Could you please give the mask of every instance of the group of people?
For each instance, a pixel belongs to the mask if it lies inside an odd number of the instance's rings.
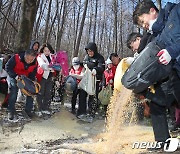
[[[51,45],[46,43],[45,43],[40,46],[39,42],[35,41],[37,42],[32,42],[30,48],[25,51],[20,52],[17,54],[12,55],[10,59],[5,64],[3,69],[6,73],[6,78],[8,85],[8,99],[7,103],[8,107],[8,116],[9,120],[14,120],[16,117],[16,110],[15,105],[17,98],[19,87],[17,86],[17,82],[21,77],[22,75],[28,77],[30,80],[35,81],[41,76],[41,80],[39,80],[39,82],[41,86],[41,88],[37,96],[38,107],[41,112],[45,114],[50,114],[50,108],[49,108],[51,100],[51,93],[53,86],[52,81],[53,73],[55,72],[50,66],[51,61],[53,60],[53,56],[51,55],[55,52],[54,51]],[[31,118],[33,117],[33,109],[34,103],[33,105],[34,100],[33,96],[26,96],[26,100],[25,111],[27,115]]]
[[[180,94],[179,96],[180,90],[180,62],[179,58],[180,52],[180,33],[178,24],[180,20],[180,3],[176,4],[168,2],[164,8],[160,10],[158,10],[154,3],[150,0],[143,0],[137,4],[133,13],[133,20],[134,24],[142,28],[148,32],[142,36],[140,33],[131,33],[128,38],[127,42],[127,46],[135,53],[134,58],[136,58],[149,42],[154,42],[162,49],[158,52],[157,56],[161,65],[172,65],[172,69],[171,72],[167,78],[154,84],[155,93],[153,93],[147,89],[139,94],[151,100],[150,106],[150,110],[155,141],[162,143],[160,147],[154,148],[154,150],[158,150],[163,148],[165,141],[170,137],[167,120],[167,108],[175,108],[175,114],[176,122],[172,130],[172,131],[176,130],[180,128]]]
[[[70,76],[72,76],[76,78],[77,79],[77,83],[78,85],[81,81],[87,68],[90,70],[90,77],[91,75],[97,78],[96,79],[95,93],[94,95],[88,94],[88,92],[79,86],[78,86],[74,89],[71,104],[72,102],[72,113],[76,114],[79,119],[87,121],[92,122],[99,107],[100,103],[98,97],[98,95],[102,88],[104,88],[108,85],[110,85],[113,90],[114,77],[116,69],[117,66],[120,61],[119,57],[116,53],[112,53],[110,57],[105,61],[103,56],[102,55],[98,53],[96,44],[92,42],[90,42],[85,48],[86,53],[87,53],[84,59],[81,63],[78,57],[74,57],[72,60],[72,67],[70,70]],[[77,110],[77,113],[75,108],[77,96],[79,96],[79,101]],[[86,102],[87,98],[88,96],[88,101]]]
[[[23,75],[27,77],[33,81],[39,81],[41,88],[36,97],[36,101],[38,106],[38,116],[42,116],[44,114],[50,115],[51,113],[50,105],[52,100],[52,94],[54,82],[53,78],[57,75],[57,71],[53,69],[52,64],[55,63],[55,52],[50,44],[45,43],[40,46],[39,42],[36,41],[31,44],[30,48],[23,52],[20,52],[11,56],[8,61],[5,62],[3,66],[3,71],[7,74],[5,75],[6,83],[6,93],[8,96],[7,103],[3,103],[8,105],[8,116],[9,120],[13,120],[17,118],[16,108],[15,108],[17,100],[19,89],[17,82],[21,77]],[[76,115],[80,119],[93,121],[94,118],[100,104],[98,100],[98,94],[101,89],[110,84],[113,89],[113,81],[117,65],[120,61],[119,56],[115,53],[111,54],[111,55],[106,61],[106,65],[104,58],[100,53],[99,55],[96,44],[91,41],[85,48],[86,54],[82,63],[78,57],[74,57],[72,60],[72,66],[69,70],[69,75],[76,79],[77,85],[78,85],[83,77],[86,69],[88,68],[92,74],[96,79],[95,90],[95,94],[90,95],[84,90],[78,86],[73,90],[72,101],[72,108],[71,112]],[[31,119],[34,115],[33,109],[34,105],[34,96],[26,96],[26,103],[24,111]],[[79,99],[78,107],[76,110],[76,106],[77,96]],[[66,82],[66,79],[63,80]],[[88,99],[86,104],[87,97]]]
[[[158,10],[154,3],[150,0],[143,0],[137,4],[133,13],[133,20],[134,24],[149,32],[143,35],[142,34],[134,32],[130,34],[127,40],[127,47],[134,52],[134,59],[138,56],[143,49],[151,42],[155,42],[161,49],[158,53],[157,56],[161,65],[168,65],[170,62],[173,67],[171,72],[167,78],[154,84],[155,89],[155,93],[153,93],[148,89],[139,94],[151,100],[150,108],[152,123],[155,139],[156,141],[164,143],[170,137],[166,115],[167,108],[175,107],[176,113],[176,123],[173,129],[175,130],[180,128],[180,60],[180,47],[179,43],[180,37],[180,33],[178,25],[180,20],[180,4],[167,3],[164,9]],[[71,103],[72,103],[72,113],[77,115],[78,119],[88,119],[92,122],[99,105],[98,94],[102,88],[104,88],[109,84],[113,89],[115,71],[120,59],[117,53],[112,53],[105,61],[103,56],[98,52],[96,44],[91,42],[85,47],[86,55],[81,63],[79,58],[75,56],[72,60],[72,67],[70,68],[69,75],[73,77],[77,81],[77,85],[73,92]],[[38,42],[35,42],[29,49],[24,52],[13,55],[8,61],[3,69],[6,71],[9,77],[9,93],[8,104],[9,118],[10,120],[14,119],[15,113],[15,103],[17,98],[18,88],[16,82],[21,75],[25,75],[32,80],[36,80],[37,72],[41,71],[42,76],[40,81],[41,89],[37,97],[38,107],[42,114],[50,114],[50,109],[51,97],[53,86],[53,76],[55,76],[56,72],[50,65],[54,60],[54,51],[51,45],[46,43],[41,46]],[[96,77],[95,94],[90,95],[84,90],[78,86],[82,79],[87,69],[90,70],[92,77]],[[26,96],[26,102],[25,111],[29,117],[32,117],[33,99],[31,96]],[[77,97],[79,97],[79,101],[77,111],[76,110],[76,105]],[[163,147],[162,143],[161,149]],[[88,101],[86,101],[88,97]]]

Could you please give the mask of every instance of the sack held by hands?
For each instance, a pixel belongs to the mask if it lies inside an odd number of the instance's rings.
[[[92,75],[92,73],[88,67],[87,67],[84,73],[84,76],[83,76],[81,81],[79,83],[79,87],[85,91],[90,95],[95,95],[96,91],[96,76]]]

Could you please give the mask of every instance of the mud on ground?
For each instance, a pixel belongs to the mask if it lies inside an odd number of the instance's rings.
[[[6,154],[10,154],[14,153],[16,154],[27,153],[31,154],[42,153],[64,153],[68,154],[75,153],[91,153],[89,154],[97,153],[101,154],[108,153],[106,154],[121,153],[139,153],[144,152],[144,150],[132,149],[133,142],[138,141],[153,141],[152,127],[145,121],[138,125],[134,125],[134,124],[122,126],[118,133],[114,134],[111,131],[111,134],[107,133],[106,134],[105,119],[97,115],[93,123],[89,123],[83,122],[77,119],[76,116],[70,113],[70,105],[67,101],[63,107],[57,102],[53,102],[51,107],[53,112],[52,116],[36,117],[31,120],[24,114],[23,109],[23,104],[17,104],[17,109],[20,119],[19,121],[11,123],[8,122],[7,117],[7,113],[6,109],[0,109],[0,153]],[[110,141],[109,136],[113,136]]]

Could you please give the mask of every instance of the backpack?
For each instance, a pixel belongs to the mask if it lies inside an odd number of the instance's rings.
[[[159,57],[157,57],[157,53],[162,49],[154,42],[150,42],[142,51],[139,55],[133,62],[130,66],[126,71],[121,80],[122,84],[128,89],[130,89],[134,91],[132,92],[139,93],[145,90],[151,85],[168,77],[172,69],[172,64],[171,62],[167,65],[160,64],[159,61]]]
[[[74,93],[73,92],[77,87],[78,84],[76,78],[72,76],[70,76],[70,75],[66,77],[65,80],[65,88],[66,92],[70,93]]]
[[[102,105],[108,105],[110,103],[110,99],[113,93],[112,87],[113,86],[109,85],[107,86],[105,87],[107,88],[104,88],[100,91],[98,95],[98,99],[99,99]]]
[[[39,83],[35,81],[33,81],[27,77],[23,75],[21,76],[17,79],[17,85],[18,87],[21,91],[23,93],[27,96],[33,96],[38,94],[40,90],[41,87]]]
[[[60,64],[61,68],[62,68],[62,72],[64,76],[68,76],[69,74],[69,68],[68,59],[68,55],[66,51],[61,51],[61,50],[56,53],[56,58],[55,59],[56,63]]]

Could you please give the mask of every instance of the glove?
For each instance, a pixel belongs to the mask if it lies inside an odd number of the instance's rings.
[[[84,68],[88,68],[87,64],[84,64]]]
[[[109,79],[109,83],[112,84],[113,82],[112,78],[110,81]]]
[[[18,75],[14,78],[17,80],[21,77]]]
[[[159,62],[162,64],[167,65],[171,60],[172,59],[170,55],[166,49],[162,49],[162,50],[158,52],[157,56],[159,57]]]
[[[136,59],[133,57],[127,57],[126,59],[126,63],[129,65],[133,64],[131,63]]]
[[[60,87],[60,85],[59,81],[55,81],[56,86],[59,87]]]
[[[97,72],[96,73],[96,69],[93,69],[92,71],[92,75],[94,75],[95,76]]]

